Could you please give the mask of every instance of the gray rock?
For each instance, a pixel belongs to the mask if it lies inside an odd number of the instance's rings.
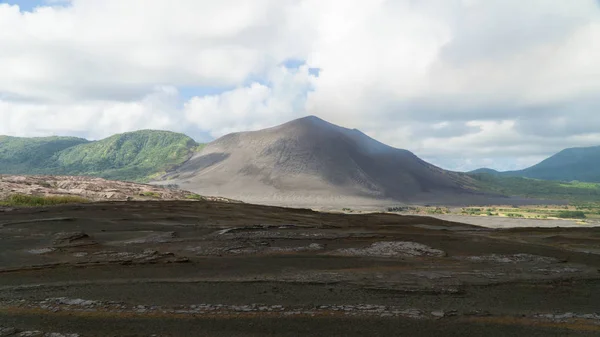
[[[432,311],[431,314],[433,317],[439,318],[443,318],[445,315],[444,311]]]
[[[13,327],[4,327],[0,326],[0,337],[10,336],[14,336],[18,331]]]
[[[340,249],[333,252],[334,255],[357,256],[386,257],[406,257],[429,256],[441,257],[446,255],[444,251],[432,248],[426,245],[414,242],[398,241],[383,241],[374,243],[370,246],[365,248],[352,248]]]
[[[86,233],[80,232],[63,232],[55,234],[53,243],[54,247],[74,247],[92,245],[97,243],[89,237]]]

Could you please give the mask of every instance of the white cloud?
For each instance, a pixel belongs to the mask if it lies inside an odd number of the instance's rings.
[[[73,104],[41,103],[28,103],[4,101],[0,100],[0,134],[18,136],[75,135],[93,139],[100,139],[116,133],[145,129],[177,129],[180,124],[177,103],[180,99],[176,89],[172,87],[157,87],[154,91],[138,101],[126,102],[102,101],[87,101]]]
[[[122,131],[144,128],[161,128],[217,136],[229,132],[271,126],[309,113],[339,124],[359,129],[391,145],[409,149],[445,167],[470,169],[479,164],[502,168],[525,164],[565,147],[600,144],[597,112],[600,102],[600,6],[596,0],[531,0],[526,2],[514,0],[375,0],[371,1],[311,0],[202,1],[196,0],[73,0],[68,6],[41,7],[30,13],[20,12],[16,6],[0,5],[0,133],[21,135],[74,134],[95,138]],[[220,94],[188,99],[176,91],[185,87],[235,88]],[[280,64],[287,59],[307,60],[299,69],[284,69]],[[321,69],[318,78],[309,74],[308,66]]]
[[[260,129],[282,123],[306,114],[305,107],[306,93],[311,89],[316,77],[310,74],[307,66],[301,66],[300,68],[293,70],[282,67],[277,68],[269,74],[268,84],[253,83],[249,86],[235,89],[218,95],[195,97],[185,104],[184,109],[187,121],[197,126],[200,130],[209,132],[213,137],[219,137],[232,132]]]
[[[219,86],[236,85],[242,82],[251,74],[262,73],[286,58],[276,38],[286,30],[284,15],[294,1],[259,0],[250,2],[241,0],[211,1],[180,0],[176,1],[108,0],[74,0],[69,7],[41,7],[32,13],[20,13],[16,6],[0,5],[0,71],[3,75],[0,79],[0,91],[21,97],[60,100],[90,98],[136,98],[157,84]],[[118,95],[124,90],[130,95]]]

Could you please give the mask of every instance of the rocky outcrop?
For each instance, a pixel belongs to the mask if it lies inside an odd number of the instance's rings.
[[[364,248],[352,248],[340,249],[331,253],[336,255],[353,256],[386,257],[401,257],[434,256],[445,256],[445,252],[441,250],[435,249],[420,243],[399,241],[395,241],[391,242],[374,242],[371,246]]]
[[[76,247],[92,245],[96,244],[96,242],[90,238],[90,236],[85,233],[81,232],[62,232],[55,234],[55,238],[52,245],[56,248]]]

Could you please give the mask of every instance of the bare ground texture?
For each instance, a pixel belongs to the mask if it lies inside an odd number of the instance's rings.
[[[17,195],[56,197],[72,196],[84,199],[88,201],[114,201],[137,200],[208,200],[233,202],[237,201],[219,197],[201,196],[191,192],[163,186],[163,187],[146,184],[122,181],[109,180],[101,178],[85,176],[28,175],[0,175],[0,206],[6,198]]]
[[[485,336],[598,336],[600,332],[600,228],[533,228],[501,229],[485,228],[428,217],[387,214],[338,214],[246,204],[205,201],[106,202],[24,209],[14,208],[0,210],[0,336]]]

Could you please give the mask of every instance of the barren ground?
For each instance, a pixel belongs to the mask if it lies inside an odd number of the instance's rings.
[[[206,201],[107,202],[28,209],[5,209],[0,212],[0,336],[32,336],[55,333],[51,336],[473,336],[596,336],[600,335],[600,228],[544,228],[494,229],[477,227],[428,217],[381,214],[354,215],[319,213],[307,210]]]

